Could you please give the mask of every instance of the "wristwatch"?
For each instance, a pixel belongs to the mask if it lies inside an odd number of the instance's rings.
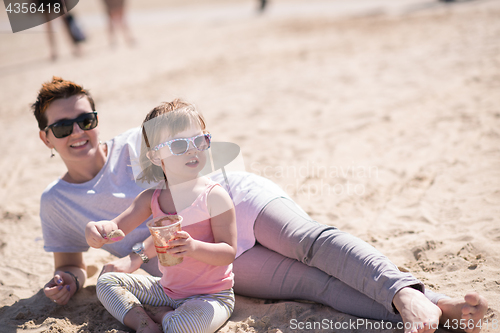
[[[132,248],[132,251],[138,255],[139,255],[143,262],[143,263],[147,263],[149,260],[149,259],[144,253],[144,243],[142,242],[138,242],[140,243],[136,243]]]

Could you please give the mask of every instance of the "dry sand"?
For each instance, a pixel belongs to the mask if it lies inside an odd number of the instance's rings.
[[[85,254],[91,277],[67,307],[48,302],[40,288],[52,277],[53,255],[44,252],[39,217],[39,197],[46,185],[64,172],[64,164],[41,143],[29,106],[41,84],[55,74],[82,84],[93,92],[100,115],[101,139],[106,140],[140,123],[146,113],[160,102],[182,97],[199,105],[216,140],[239,143],[247,170],[275,180],[318,221],[338,227],[366,240],[391,258],[400,268],[409,270],[434,290],[457,298],[472,289],[486,296],[490,304],[488,333],[498,331],[500,301],[500,1],[468,1],[448,6],[432,1],[416,1],[391,12],[388,0],[363,12],[334,12],[332,5],[343,1],[272,1],[270,11],[261,17],[254,14],[255,2],[240,1],[136,1],[131,4],[131,24],[139,43],[132,49],[121,41],[115,49],[108,47],[101,3],[96,0],[85,0],[75,9],[89,37],[82,58],[73,57],[62,29],[56,32],[61,53],[58,62],[51,62],[43,28],[14,34],[9,33],[5,12],[0,11],[0,117],[2,125],[0,171],[0,332],[120,332],[128,330],[108,314],[95,297],[96,271],[113,257],[98,249]],[[355,319],[325,306],[303,302],[262,300],[237,296],[235,313],[220,332],[294,332],[290,319],[311,323],[325,319],[341,322]],[[318,12],[323,4],[328,10]],[[363,6],[370,2],[357,0]]]

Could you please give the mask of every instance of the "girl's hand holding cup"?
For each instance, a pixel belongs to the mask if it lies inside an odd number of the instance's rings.
[[[170,255],[177,257],[182,257],[187,256],[195,250],[195,242],[193,238],[185,231],[178,231],[173,234],[173,239],[168,242],[168,246],[167,253]]]

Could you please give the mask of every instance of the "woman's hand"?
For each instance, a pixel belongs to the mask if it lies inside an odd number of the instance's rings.
[[[141,258],[138,255],[134,254],[133,255],[129,255],[119,259],[115,260],[104,265],[101,271],[100,275],[110,272],[118,272],[131,273],[135,271],[140,268],[143,262]]]
[[[114,242],[114,240],[108,238],[107,235],[113,231],[118,230],[118,226],[112,221],[100,221],[98,222],[89,222],[86,227],[85,233],[86,240],[90,247],[96,248],[100,248],[105,244]]]
[[[60,305],[66,305],[70,299],[77,290],[76,282],[74,277],[67,273],[60,271],[56,271],[53,278],[44,286],[44,292],[46,296],[54,302]]]

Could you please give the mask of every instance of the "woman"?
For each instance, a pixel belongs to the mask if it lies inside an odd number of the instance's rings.
[[[483,318],[487,308],[486,300],[475,293],[468,294],[462,299],[453,299],[425,290],[424,285],[410,274],[401,272],[385,256],[363,241],[338,229],[312,221],[279,187],[268,180],[248,173],[229,174],[229,187],[235,197],[238,232],[238,249],[234,267],[236,293],[244,296],[280,299],[305,299],[325,304],[345,313],[374,319],[404,322],[405,332],[434,332],[438,322],[445,324],[451,320],[477,323]],[[41,139],[47,147],[58,152],[66,166],[67,170],[63,177],[50,184],[42,195],[40,215],[46,251],[54,253],[55,273],[44,289],[45,295],[58,304],[66,304],[87,278],[82,253],[88,249],[85,239],[85,227],[88,221],[111,219],[123,212],[143,189],[135,183],[131,166],[131,155],[137,155],[138,129],[130,130],[104,144],[99,141],[98,121],[93,100],[87,91],[75,83],[54,77],[52,81],[43,85],[33,106],[34,113],[39,125]],[[141,267],[153,275],[159,275],[155,254],[145,222],[122,241],[104,245],[104,249],[121,258],[104,266],[103,271],[132,272]],[[471,324],[467,331],[478,332],[481,328]],[[213,180],[223,183],[223,178],[215,176]]]

